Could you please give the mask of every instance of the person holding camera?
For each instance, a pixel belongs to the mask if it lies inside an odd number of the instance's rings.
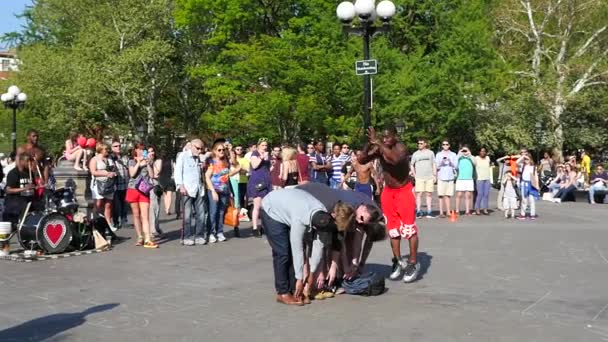
[[[153,186],[151,178],[153,174],[153,169],[148,158],[148,152],[144,145],[140,143],[133,148],[132,155],[132,159],[128,163],[129,177],[130,175],[126,197],[126,201],[130,203],[133,216],[133,222],[137,235],[137,239],[136,246],[142,246],[145,248],[158,248],[158,246],[152,239],[150,232],[149,216],[150,206],[150,191],[152,191]]]
[[[468,146],[464,145],[460,148],[457,168],[458,172],[456,180],[456,212],[460,214],[460,203],[464,194],[465,204],[465,215],[471,215],[473,193],[475,190],[476,168],[475,162]]]
[[[113,161],[108,158],[109,154],[109,146],[104,143],[97,143],[96,148],[96,155],[90,160],[88,165],[92,178],[91,185],[90,185],[92,197],[95,201],[94,210],[97,215],[103,214],[106,221],[113,231],[117,230],[112,223],[112,212],[113,202],[116,184],[117,171]]]
[[[436,154],[435,160],[435,164],[437,168],[437,189],[439,200],[439,217],[444,218],[451,213],[451,198],[454,194],[454,180],[457,168],[458,161],[456,153],[452,152],[450,149],[450,144],[447,139],[442,141],[442,150]]]

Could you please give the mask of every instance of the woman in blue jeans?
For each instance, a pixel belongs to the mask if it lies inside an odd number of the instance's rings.
[[[222,242],[227,240],[223,233],[224,215],[230,194],[229,187],[229,177],[239,172],[234,170],[231,174],[224,144],[225,140],[216,140],[212,147],[212,157],[210,161],[205,175],[208,192],[210,225],[207,230],[207,238],[209,243]]]
[[[476,184],[477,194],[475,202],[475,215],[481,215],[483,210],[483,215],[489,215],[488,207],[490,187],[492,183],[492,171],[490,158],[487,154],[486,148],[481,148],[478,156],[475,157],[475,163],[477,178]]]
[[[565,163],[565,170],[566,178],[564,183],[564,181],[560,183],[560,188],[556,195],[554,196],[553,201],[555,203],[560,203],[565,200],[568,196],[576,191],[577,173],[576,166],[571,165],[570,163]]]

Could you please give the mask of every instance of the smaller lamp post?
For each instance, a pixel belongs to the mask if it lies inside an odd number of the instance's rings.
[[[397,120],[395,123],[395,128],[400,139],[401,139],[405,131],[405,125],[403,121],[404,120]]]
[[[1,102],[3,102],[6,108],[11,108],[13,111],[13,124],[11,137],[13,150],[15,154],[17,149],[16,136],[16,113],[18,109],[22,109],[25,105],[27,99],[27,95],[21,91],[18,87],[13,85],[9,87],[7,93],[2,94],[0,97]]]

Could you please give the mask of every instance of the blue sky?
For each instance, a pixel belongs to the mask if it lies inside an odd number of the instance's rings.
[[[15,13],[21,13],[25,9],[26,5],[31,4],[31,0],[0,0],[0,35],[8,32],[20,30],[21,26],[23,22],[15,17]]]

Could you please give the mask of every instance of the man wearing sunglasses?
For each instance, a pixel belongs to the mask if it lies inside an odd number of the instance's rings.
[[[183,218],[183,245],[190,246],[197,244],[204,245],[206,241],[203,235],[203,226],[205,223],[205,210],[206,204],[205,189],[202,180],[202,164],[199,157],[204,150],[204,143],[199,139],[194,139],[186,149],[177,157],[174,174],[176,186],[182,197],[184,207]],[[193,213],[195,221],[193,224],[192,220]]]
[[[435,163],[437,170],[437,189],[439,200],[439,217],[444,218],[450,214],[451,204],[451,199],[454,195],[454,181],[458,163],[458,158],[456,154],[450,150],[450,144],[448,140],[442,140],[442,150],[436,154]]]

